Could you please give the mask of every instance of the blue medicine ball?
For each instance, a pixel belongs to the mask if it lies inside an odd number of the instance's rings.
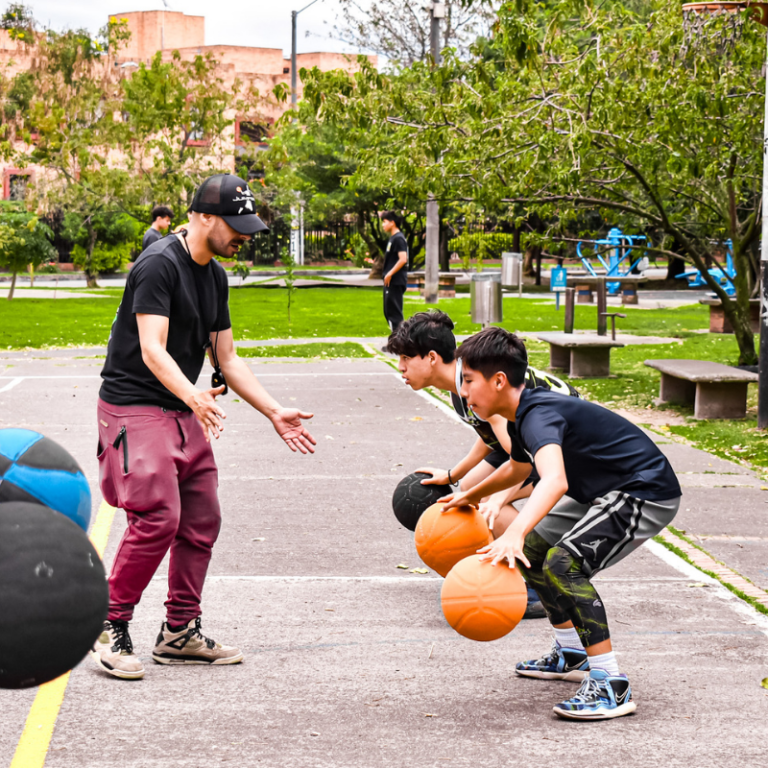
[[[0,503],[17,501],[41,504],[61,513],[87,531],[91,516],[91,496],[89,486],[80,466],[66,450],[54,441],[34,431],[23,429],[0,429]]]

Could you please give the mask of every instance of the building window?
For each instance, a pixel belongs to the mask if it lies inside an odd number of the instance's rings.
[[[270,126],[271,120],[267,120],[262,122],[258,122],[251,120],[240,120],[238,119],[235,124],[235,142],[237,146],[246,146],[254,144],[265,147],[270,136]]]
[[[284,67],[283,70],[283,74],[290,74],[290,67]]]
[[[3,179],[3,200],[22,201],[26,200],[28,184],[33,178],[33,172],[28,170],[12,168],[10,169],[5,169]]]
[[[187,127],[189,134],[187,142],[187,146],[196,147],[206,147],[210,145],[210,140],[205,133],[201,123],[199,110],[193,106],[189,106],[188,110],[190,118],[190,122]]]

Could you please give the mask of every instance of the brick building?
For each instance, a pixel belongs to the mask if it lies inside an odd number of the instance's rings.
[[[160,50],[168,61],[177,50],[182,58],[190,60],[198,55],[210,53],[218,62],[219,75],[225,83],[233,83],[237,79],[256,88],[264,95],[281,82],[290,87],[291,73],[291,60],[284,57],[282,49],[226,45],[205,45],[205,17],[190,16],[178,11],[159,11],[113,13],[110,18],[125,19],[131,34],[128,44],[119,54],[117,64],[127,77],[133,67],[150,61]],[[251,141],[263,142],[269,135],[271,126],[288,106],[274,103],[265,104],[257,115],[232,115],[234,123],[229,140],[237,147],[245,135]],[[30,68],[35,49],[10,39],[7,31],[0,29],[0,63],[9,77]],[[342,69],[353,71],[357,69],[356,56],[327,52],[297,54],[298,69],[316,66],[323,70]],[[23,199],[27,180],[43,171],[38,168],[19,168],[7,166],[3,168],[3,199]],[[298,77],[298,98],[303,90]],[[375,64],[377,58],[373,56],[368,58]]]

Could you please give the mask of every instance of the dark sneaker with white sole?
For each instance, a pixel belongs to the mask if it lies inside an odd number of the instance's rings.
[[[615,718],[630,714],[636,710],[636,705],[632,698],[631,688],[626,675],[611,676],[602,669],[590,670],[589,676],[585,678],[577,693],[571,698],[554,707],[553,711],[561,718],[579,720],[598,720]]]
[[[128,630],[128,622],[120,620],[110,621],[106,620],[101,634],[97,639],[91,652],[92,658],[101,669],[111,675],[123,679],[140,679],[144,677],[145,671],[140,659],[134,654],[132,643]]]
[[[153,651],[153,660],[158,663],[169,665],[191,664],[214,665],[236,664],[243,660],[243,655],[240,650],[234,647],[225,646],[203,635],[201,631],[201,621],[199,617],[191,620],[185,627],[177,631],[172,630],[167,623],[163,623]]]
[[[551,680],[582,681],[589,673],[589,661],[585,649],[563,648],[555,641],[550,652],[539,659],[520,662],[516,665],[515,670],[518,675],[541,679]]]

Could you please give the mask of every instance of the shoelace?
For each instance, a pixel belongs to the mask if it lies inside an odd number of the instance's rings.
[[[210,649],[214,648],[216,644],[215,641],[205,636],[201,631],[201,619],[198,617],[195,621],[195,625],[193,629],[190,630],[190,637],[196,637],[205,642],[206,646]]]
[[[122,652],[129,654],[133,654],[133,648],[131,639],[128,633],[128,622],[118,621],[107,622],[114,635],[114,646]]]
[[[590,677],[586,677],[581,686],[575,695],[571,699],[571,701],[577,701],[581,703],[587,703],[592,696],[596,695],[602,699],[600,682]]]
[[[545,666],[555,665],[560,656],[560,649],[556,640],[554,640],[550,652],[536,661],[536,665],[547,665]]]

